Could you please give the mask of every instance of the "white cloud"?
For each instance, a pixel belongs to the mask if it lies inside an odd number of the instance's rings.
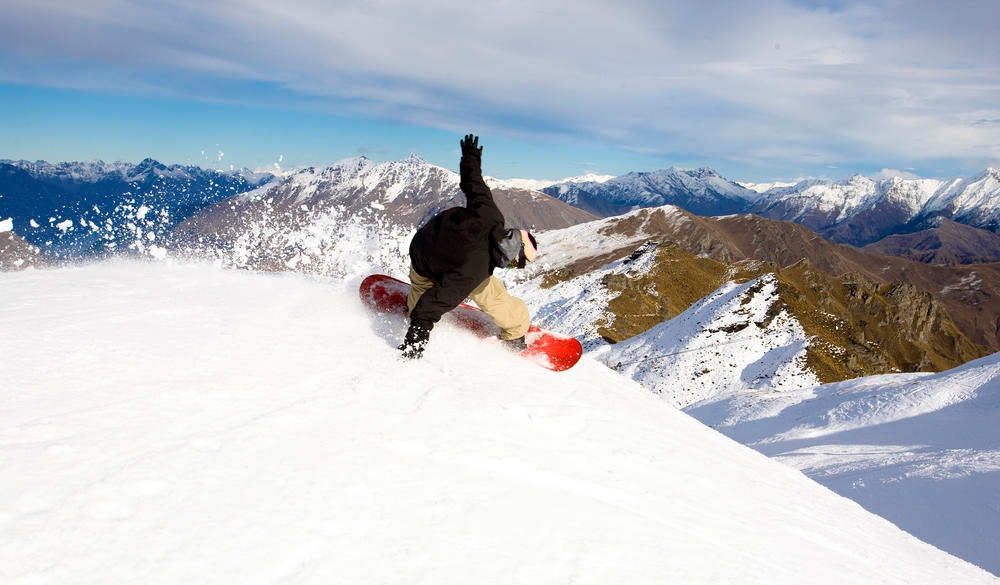
[[[861,156],[888,162],[937,157],[1000,159],[1000,124],[986,123],[1000,119],[1000,43],[994,29],[1000,10],[994,0],[959,4],[875,2],[708,2],[489,0],[468,4],[431,0],[415,3],[375,0],[361,4],[255,0],[206,3],[182,0],[140,5],[122,0],[93,0],[77,3],[15,0],[0,28],[0,49],[12,64],[6,77],[52,75],[51,84],[140,79],[144,85],[204,99],[302,99],[340,113],[356,113],[451,129],[470,126],[519,134],[577,135],[652,152],[680,152],[709,159],[800,160],[818,155],[833,165]],[[269,92],[220,93],[245,83],[274,88]]]
[[[917,179],[921,178],[912,172],[895,169],[884,168],[877,173],[870,175],[870,178],[877,180],[883,180],[896,178],[911,179]]]

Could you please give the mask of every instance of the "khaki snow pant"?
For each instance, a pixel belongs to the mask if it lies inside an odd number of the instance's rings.
[[[490,316],[498,327],[502,330],[500,338],[505,340],[514,339],[524,336],[530,327],[530,314],[526,304],[520,299],[510,295],[501,281],[495,277],[491,275],[472,291],[469,296],[476,305]],[[409,311],[412,311],[420,297],[434,285],[433,281],[420,275],[411,267],[409,272],[410,286],[407,302]]]

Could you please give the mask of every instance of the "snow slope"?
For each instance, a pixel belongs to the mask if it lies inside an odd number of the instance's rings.
[[[355,282],[225,271],[201,265],[118,263],[0,275],[0,357],[0,583],[171,583],[769,583],[997,583],[996,577],[925,544],[793,470],[715,432],[587,357],[570,372],[552,373],[449,328],[439,328],[423,362],[400,363],[393,348],[404,324],[366,314],[354,293]]]
[[[807,475],[921,538],[1000,575],[1000,363],[999,353],[938,374],[902,374],[875,376],[793,392],[732,395],[721,400],[709,400],[688,408],[689,413],[737,440],[803,471]]]

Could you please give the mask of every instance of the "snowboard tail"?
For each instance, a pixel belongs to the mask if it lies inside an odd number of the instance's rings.
[[[541,366],[554,371],[564,371],[575,365],[582,355],[582,346],[577,339],[541,329],[532,324],[525,337],[527,348],[520,352],[521,356]],[[387,275],[376,274],[367,277],[363,280],[359,289],[360,298],[365,305],[376,312],[406,316],[407,312],[407,298],[409,291],[409,284]],[[474,306],[464,303],[444,316],[444,319],[472,332],[478,336],[484,338],[497,336],[500,330],[486,313]]]

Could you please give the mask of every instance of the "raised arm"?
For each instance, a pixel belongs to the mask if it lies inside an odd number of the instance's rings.
[[[492,193],[484,181],[481,168],[482,148],[478,143],[478,137],[468,133],[460,143],[462,151],[462,157],[460,163],[460,187],[466,196],[469,207],[474,207],[475,199],[484,196],[492,200]]]

